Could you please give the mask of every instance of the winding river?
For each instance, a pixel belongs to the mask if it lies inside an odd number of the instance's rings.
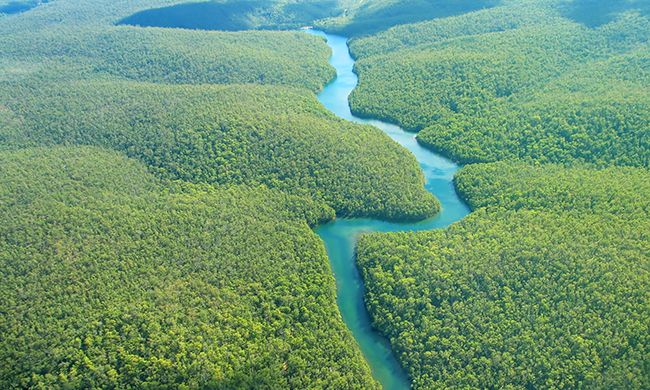
[[[458,197],[453,184],[453,177],[459,166],[447,159],[426,149],[418,144],[413,133],[408,133],[398,126],[381,121],[358,118],[351,113],[348,100],[348,96],[357,85],[358,79],[353,71],[354,61],[349,52],[347,38],[307,29],[310,34],[318,35],[325,38],[332,51],[330,63],[337,70],[337,77],[325,87],[318,97],[319,101],[328,109],[341,118],[359,123],[373,125],[382,130],[398,143],[412,152],[420,164],[426,180],[426,189],[435,195],[441,202],[442,211],[433,218],[416,223],[393,223],[371,219],[340,219],[318,227],[317,232],[325,244],[337,285],[337,301],[343,320],[351,331],[371,369],[373,375],[386,390],[410,388],[408,377],[395,357],[387,340],[372,327],[370,317],[364,302],[364,285],[355,260],[355,249],[357,237],[360,233],[428,230],[445,227],[469,214],[469,207]]]

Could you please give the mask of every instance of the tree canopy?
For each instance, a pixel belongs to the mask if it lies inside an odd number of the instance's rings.
[[[334,282],[322,244],[308,226],[333,217],[333,210],[321,204],[261,188],[235,187],[228,189],[160,181],[140,163],[116,153],[89,147],[54,147],[0,153],[0,307],[0,383],[3,388],[104,387],[209,388],[304,388],[311,387],[364,388],[375,383],[338,314],[334,301]]]
[[[376,326],[387,335],[417,388],[483,387],[496,388],[645,388],[650,380],[647,369],[650,315],[649,284],[650,176],[644,168],[571,168],[549,165],[533,166],[501,162],[468,166],[457,178],[458,186],[475,210],[464,220],[443,231],[408,233],[374,234],[362,237],[358,245],[358,262],[368,289],[367,302]]]

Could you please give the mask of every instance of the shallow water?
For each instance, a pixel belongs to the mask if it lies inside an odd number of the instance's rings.
[[[381,129],[394,140],[412,152],[422,167],[426,181],[426,189],[440,200],[443,210],[433,218],[416,223],[394,223],[371,219],[340,219],[318,227],[317,232],[325,244],[337,285],[337,302],[344,321],[354,336],[376,379],[383,385],[384,389],[405,389],[410,387],[407,376],[394,355],[386,338],[372,328],[370,318],[363,299],[364,295],[363,281],[356,265],[355,254],[356,240],[360,233],[428,230],[445,227],[467,215],[470,211],[466,204],[458,197],[453,184],[453,176],[460,167],[447,159],[425,148],[418,144],[413,133],[406,132],[398,126],[377,120],[369,120],[356,117],[350,111],[348,100],[349,95],[357,85],[358,79],[353,71],[354,61],[349,53],[347,38],[328,34],[319,31],[307,30],[312,34],[324,37],[332,50],[330,62],[337,70],[337,77],[323,89],[318,98],[324,106],[341,118],[360,123],[373,125]]]

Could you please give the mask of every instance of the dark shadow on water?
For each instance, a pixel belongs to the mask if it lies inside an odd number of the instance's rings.
[[[591,28],[595,28],[606,24],[616,19],[622,13],[628,11],[635,11],[640,13],[645,16],[650,16],[650,0],[575,0],[566,4],[562,9],[562,14],[566,17]]]

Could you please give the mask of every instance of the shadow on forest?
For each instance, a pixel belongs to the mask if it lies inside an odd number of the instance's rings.
[[[497,6],[501,0],[412,0],[406,5],[399,2],[385,2],[386,6],[378,7],[377,3],[381,4],[383,2],[365,2],[354,12],[345,33],[350,34],[361,34],[366,35],[385,30],[396,25],[460,15],[486,8]]]
[[[205,2],[185,3],[166,7],[144,10],[136,13],[119,21],[118,24],[151,27],[184,28],[189,29],[235,31],[255,29],[276,29],[287,25],[295,27],[314,20],[336,14],[338,7],[338,0],[326,0],[318,2],[303,2],[291,3],[280,6],[274,1],[264,0],[237,0],[225,2],[209,1]]]
[[[650,0],[574,0],[565,6],[562,11],[564,16],[589,27],[594,28],[604,25],[612,21],[621,13],[627,11],[636,11],[646,16],[650,16]]]
[[[3,5],[0,5],[0,14],[15,14],[24,12],[34,8],[42,4],[50,2],[47,0],[18,0],[16,1],[11,1]]]

